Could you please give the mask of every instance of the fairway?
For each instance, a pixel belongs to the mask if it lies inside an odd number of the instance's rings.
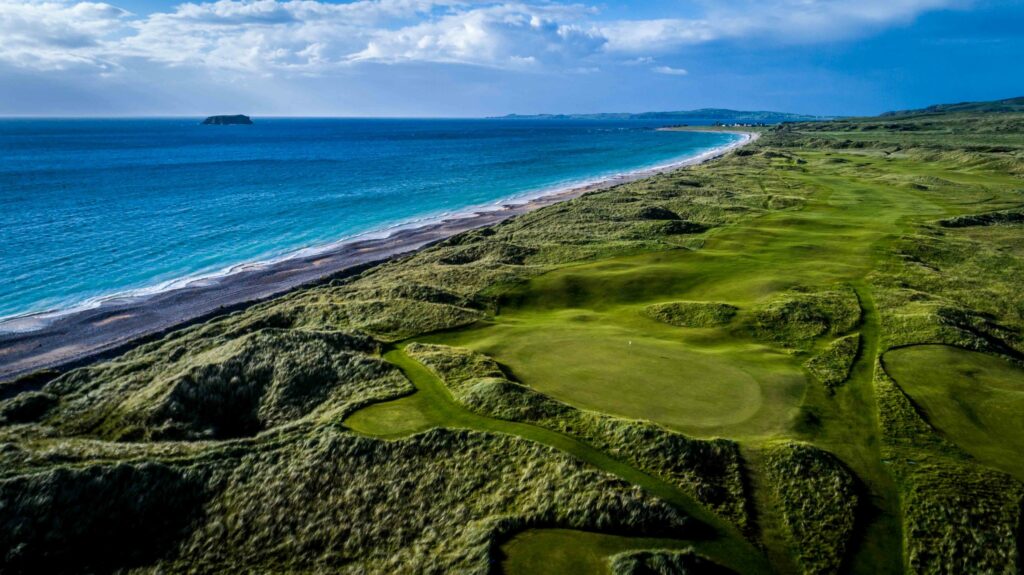
[[[921,409],[929,422],[958,446],[985,463],[1024,480],[1024,369],[999,357],[944,345],[922,345],[890,351],[884,355],[886,370]]]

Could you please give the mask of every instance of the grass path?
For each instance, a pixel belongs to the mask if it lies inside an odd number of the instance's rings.
[[[762,555],[733,528],[672,485],[618,460],[584,442],[567,435],[529,424],[491,418],[474,413],[456,403],[446,386],[434,373],[399,349],[394,349],[384,354],[384,359],[398,367],[417,389],[415,395],[395,401],[409,403],[411,398],[422,408],[421,415],[441,427],[467,429],[512,435],[562,451],[634,485],[682,510],[694,520],[706,526],[709,531],[707,538],[688,542],[701,553],[725,565],[744,573],[769,573],[771,569]],[[401,427],[403,419],[394,419],[400,427],[389,430],[377,427],[377,437],[395,437],[420,430],[415,425],[410,428]],[[370,430],[350,418],[345,424],[365,434]],[[387,406],[388,401],[378,406]]]

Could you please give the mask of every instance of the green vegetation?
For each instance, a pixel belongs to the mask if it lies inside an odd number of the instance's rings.
[[[842,384],[848,378],[860,347],[860,334],[851,334],[837,339],[829,344],[823,351],[809,360],[805,365],[814,377],[824,385],[830,389]]]
[[[184,439],[222,439],[254,435],[263,430],[284,425],[314,413],[356,405],[383,394],[394,395],[409,390],[409,385],[389,366],[373,356],[379,347],[370,338],[339,333],[262,328],[247,334],[215,335],[206,338],[184,337],[154,353],[145,348],[129,354],[119,361],[77,371],[46,386],[49,393],[60,396],[60,405],[41,421],[64,433],[124,441]]]
[[[858,503],[857,490],[851,475],[844,465],[829,453],[805,444],[786,442],[766,447],[764,472],[773,497],[780,509],[785,527],[802,571],[811,574],[839,572],[853,533]]]
[[[433,405],[425,395],[417,393],[400,399],[374,404],[356,412],[344,421],[346,426],[362,434],[381,438],[404,437],[436,427],[444,420],[442,414],[436,413]]]
[[[777,342],[789,348],[800,349],[809,345],[818,337],[826,334],[837,335],[848,331],[856,326],[860,319],[860,308],[858,299],[852,288],[843,288],[807,293],[799,291],[784,294],[774,298],[753,314],[752,327],[756,337]]]
[[[905,534],[904,549],[906,567],[913,572],[977,572],[1012,573],[1019,570],[1021,561],[1019,539],[1024,493],[1021,483],[1004,474],[978,464],[937,434],[933,428],[920,417],[914,405],[880,366],[875,381],[884,436],[883,455],[891,467],[899,486]]]
[[[1024,241],[1024,115],[1003,104],[990,114],[956,109],[765,128],[759,141],[713,163],[617,186],[448,239],[415,254],[181,330],[109,361],[4,387],[0,408],[0,572],[394,572],[398,573],[695,572],[916,573],[1020,573],[1024,442]]]
[[[1011,209],[979,214],[963,215],[939,221],[939,224],[945,227],[955,228],[975,226],[982,226],[1008,224],[1024,223],[1024,209]]]
[[[648,317],[678,327],[700,328],[707,327],[720,327],[728,324],[736,314],[737,308],[728,304],[712,302],[670,302],[647,306],[644,311]]]
[[[500,360],[518,381],[557,400],[587,410],[603,412],[625,418],[650,420],[676,430],[714,437],[719,431],[747,425],[750,430],[779,425],[782,413],[765,411],[766,402],[783,410],[796,406],[803,383],[802,372],[783,355],[748,344],[732,350],[723,345],[708,350],[694,349],[681,341],[645,334],[643,326],[622,326],[595,319],[577,320],[578,314],[568,312],[508,325],[500,324],[469,332],[439,335],[431,340],[474,349]],[[629,321],[633,321],[637,314],[629,314]]]

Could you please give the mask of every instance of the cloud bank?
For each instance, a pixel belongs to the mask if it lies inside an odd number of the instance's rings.
[[[852,39],[886,27],[908,23],[926,11],[961,6],[959,0],[738,0],[698,3],[703,7],[701,17],[634,20],[606,20],[597,8],[581,4],[497,2],[449,0],[362,0],[340,4],[313,0],[228,0],[181,4],[169,11],[138,16],[109,3],[52,0],[0,0],[0,63],[33,71],[81,70],[114,75],[138,66],[186,67],[260,75],[301,74],[313,76],[360,65],[432,62],[526,71],[589,71],[610,63],[646,62],[683,53],[688,46],[731,40],[782,43],[813,43]],[[649,69],[656,74],[683,75],[686,70],[658,64]]]

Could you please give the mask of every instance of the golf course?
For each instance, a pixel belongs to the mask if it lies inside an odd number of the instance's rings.
[[[1024,563],[1024,99],[943,110],[744,128],[758,137],[717,160],[594,191],[439,241],[421,250],[176,330],[119,354],[70,369],[44,370],[0,387],[0,572],[460,573],[524,575],[686,573],[789,574],[1022,573]]]

